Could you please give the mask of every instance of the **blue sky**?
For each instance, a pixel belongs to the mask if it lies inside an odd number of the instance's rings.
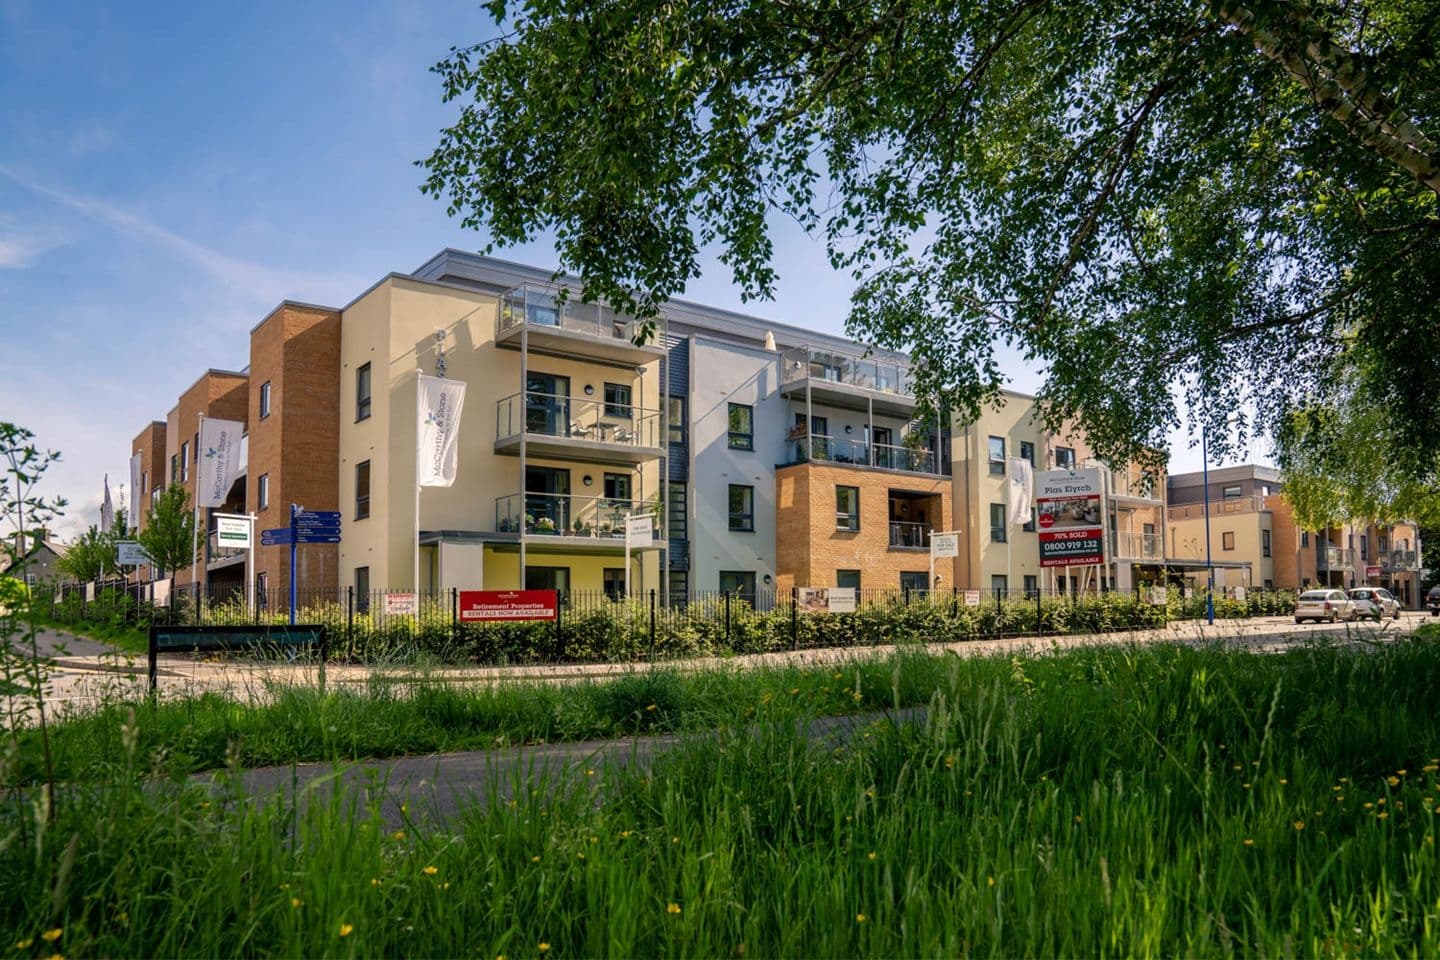
[[[439,202],[420,196],[414,160],[427,155],[455,109],[441,103],[438,81],[427,69],[453,45],[474,42],[493,29],[475,0],[361,3],[131,4],[0,0],[0,418],[26,425],[44,446],[63,451],[45,486],[71,502],[65,535],[96,521],[103,473],[116,485],[128,480],[129,441],[150,419],[163,419],[178,395],[207,367],[238,369],[247,362],[249,329],[283,298],[342,306],[385,272],[412,270],[444,246],[479,249],[486,238],[457,228]],[[777,218],[779,285],[775,302],[742,304],[727,271],[712,258],[687,298],[828,331],[842,332],[851,282],[830,270],[820,245]],[[556,260],[549,242],[499,251],[500,256],[548,267]],[[1171,468],[1198,467],[1199,457],[1178,437]],[[1010,371],[1014,388],[1033,391],[1037,375],[1016,363]]]

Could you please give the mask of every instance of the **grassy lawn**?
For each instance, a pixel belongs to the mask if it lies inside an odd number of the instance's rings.
[[[553,734],[599,721],[682,729],[726,722],[732,733],[690,739],[651,767],[532,783],[511,804],[497,798],[445,834],[416,823],[392,835],[363,796],[293,808],[209,793],[179,778],[141,790],[141,775],[169,770],[178,721],[162,736],[145,729],[155,718],[110,714],[115,740],[81,766],[98,789],[61,789],[55,822],[41,831],[32,804],[13,797],[0,816],[0,920],[17,957],[112,955],[848,956],[1184,954],[1435,954],[1440,948],[1440,786],[1439,641],[1428,638],[1361,650],[1317,646],[1275,656],[1171,647],[1094,649],[1035,659],[905,656],[860,667],[860,706],[920,700],[930,705],[924,726],[880,725],[839,751],[798,739],[787,721],[856,704],[853,671],[656,678],[676,690],[673,710],[602,711],[586,694],[525,688],[530,720],[447,713],[423,697],[406,705],[418,731],[464,724],[518,738],[543,725]],[[338,754],[400,722],[401,707],[381,696],[318,721],[340,701],[292,702],[292,725],[306,736],[272,735],[275,743]]]
[[[83,637],[111,645],[123,652],[144,656],[148,651],[148,632],[146,628],[127,625],[119,622],[105,623],[92,623],[84,621],[66,622],[41,618],[38,622],[40,626]]]

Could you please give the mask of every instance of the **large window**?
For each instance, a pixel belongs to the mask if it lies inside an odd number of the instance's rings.
[[[261,386],[259,394],[259,419],[265,419],[270,415],[271,409],[271,381],[266,381]]]
[[[1222,532],[1222,550],[1227,551],[1231,551],[1235,550],[1235,534],[1232,532]]]
[[[837,570],[836,575],[836,585],[840,588],[852,588],[858,591],[861,586],[861,572],[858,570]]]
[[[686,428],[685,399],[680,397],[671,397],[666,400],[667,410],[667,420],[668,438],[670,443],[683,444],[686,438]]]
[[[756,597],[756,574],[751,571],[723,571],[719,571],[719,588],[722,593],[732,594],[745,601],[754,604]]]
[[[532,566],[527,565],[525,575],[525,590],[554,590],[561,595],[568,594],[570,587],[570,569],[566,567],[554,567]]]
[[[754,532],[754,486],[731,484],[728,489],[729,527],[731,531]]]
[[[1028,462],[1032,467],[1035,466],[1035,447],[1033,443],[1026,441],[1020,441],[1020,457]]]
[[[269,502],[269,478],[268,473],[260,475],[257,481],[257,510],[264,510],[268,508]]]
[[[1272,555],[1271,530],[1262,530],[1261,534],[1262,538],[1262,556],[1269,557]]]
[[[266,608],[268,604],[268,572],[261,572],[256,575],[255,587],[257,605],[262,609]]]
[[[614,601],[623,599],[625,595],[625,570],[621,568],[604,568],[602,574],[603,591],[607,599]]]
[[[670,483],[667,488],[668,504],[665,518],[668,529],[668,538],[673,541],[682,541],[687,539],[687,506],[688,502],[686,485],[682,483]]]
[[[371,462],[367,460],[357,464],[355,468],[355,520],[368,518],[370,514],[370,484]]]
[[[604,386],[604,415],[608,417],[625,418],[632,418],[631,394],[631,386],[606,382]]]
[[[1023,584],[1024,592],[1027,597],[1033,597],[1038,594],[1038,579],[1036,575],[1024,575],[1023,580]]]
[[[998,597],[1002,598],[1008,596],[1008,575],[991,575],[991,591]]]
[[[628,509],[631,503],[632,478],[630,474],[608,473],[603,474],[603,490],[605,498],[615,504],[621,505]]]
[[[1302,531],[1301,536],[1301,544],[1302,548],[1308,548],[1309,542],[1310,537],[1308,532]]]
[[[991,503],[990,508],[990,538],[992,542],[1003,542],[1007,541],[1006,520],[1006,505],[1002,503]]]
[[[1237,484],[1233,485],[1227,485],[1222,488],[1222,498],[1226,500],[1237,499],[1242,496],[1242,485]]]
[[[178,455],[171,455],[169,483],[173,484],[179,481],[179,459]]]
[[[1037,520],[1038,508],[1032,505],[1030,517],[1022,526],[1022,531],[1027,532],[1036,532],[1037,528]]]
[[[182,443],[180,455],[180,479],[182,483],[188,481],[189,476],[190,452],[190,446],[188,441]]]
[[[371,414],[371,364],[367,362],[356,370],[356,423],[369,418]]]
[[[991,476],[1004,476],[1006,472],[1006,446],[1004,437],[988,436],[988,450],[989,472]]]
[[[1064,469],[1073,468],[1076,462],[1075,452],[1073,448],[1065,447],[1055,447],[1055,462],[1056,468]]]
[[[899,574],[901,591],[927,593],[929,589],[928,575],[925,571],[903,571]]]
[[[1369,558],[1368,543],[1369,539],[1367,534],[1362,534],[1360,537],[1360,559],[1365,560]]]
[[[840,530],[859,531],[860,525],[859,488],[854,486],[844,486],[836,485],[836,528]]]
[[[370,569],[367,565],[354,568],[354,590],[356,611],[362,613],[368,612],[370,604]]]
[[[731,403],[728,406],[728,445],[730,449],[753,450],[753,406]]]

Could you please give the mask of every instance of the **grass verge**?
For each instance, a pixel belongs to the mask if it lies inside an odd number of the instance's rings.
[[[129,625],[119,622],[63,622],[38,617],[36,625],[65,633],[72,634],[116,647],[119,651],[142,656],[148,654],[148,633],[146,628]]]
[[[4,807],[0,856],[0,926],[19,947],[12,955],[547,955],[847,956],[1185,954],[1434,955],[1439,948],[1440,717],[1433,708],[1440,644],[1423,639],[1366,650],[1315,648],[1274,656],[1173,647],[1092,649],[1036,660],[907,657],[892,663],[891,683],[904,686],[913,670],[934,680],[924,726],[884,726],[838,750],[804,741],[772,717],[817,711],[800,693],[756,682],[745,699],[762,731],[693,738],[644,771],[538,781],[471,811],[459,827],[440,834],[419,824],[388,834],[368,797],[341,795],[297,809],[185,785],[141,788],[143,720],[125,720],[120,746],[97,789],[62,791],[53,824],[17,796]]]

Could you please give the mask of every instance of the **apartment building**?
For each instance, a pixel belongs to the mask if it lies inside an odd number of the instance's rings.
[[[974,422],[957,419],[952,425],[953,487],[964,537],[956,575],[961,586],[1001,591],[1128,589],[1141,582],[1163,582],[1165,577],[1164,502],[1154,491],[1163,488],[1164,476],[1149,480],[1135,464],[1115,469],[1097,459],[1078,427],[1054,434],[1045,429],[1034,397],[1006,390],[997,406],[984,408]],[[1026,460],[1034,470],[1099,467],[1104,491],[1101,522],[1106,531],[1106,562],[1099,571],[1040,567],[1039,533],[1034,509],[1030,521],[1019,528],[1008,525],[1011,458]]]
[[[167,455],[166,422],[156,420],[147,425],[131,441],[131,457],[138,455],[142,458],[138,481],[139,489],[131,491],[131,499],[140,507],[135,525],[137,529],[143,529],[147,521],[149,507],[165,487],[167,480]]]

